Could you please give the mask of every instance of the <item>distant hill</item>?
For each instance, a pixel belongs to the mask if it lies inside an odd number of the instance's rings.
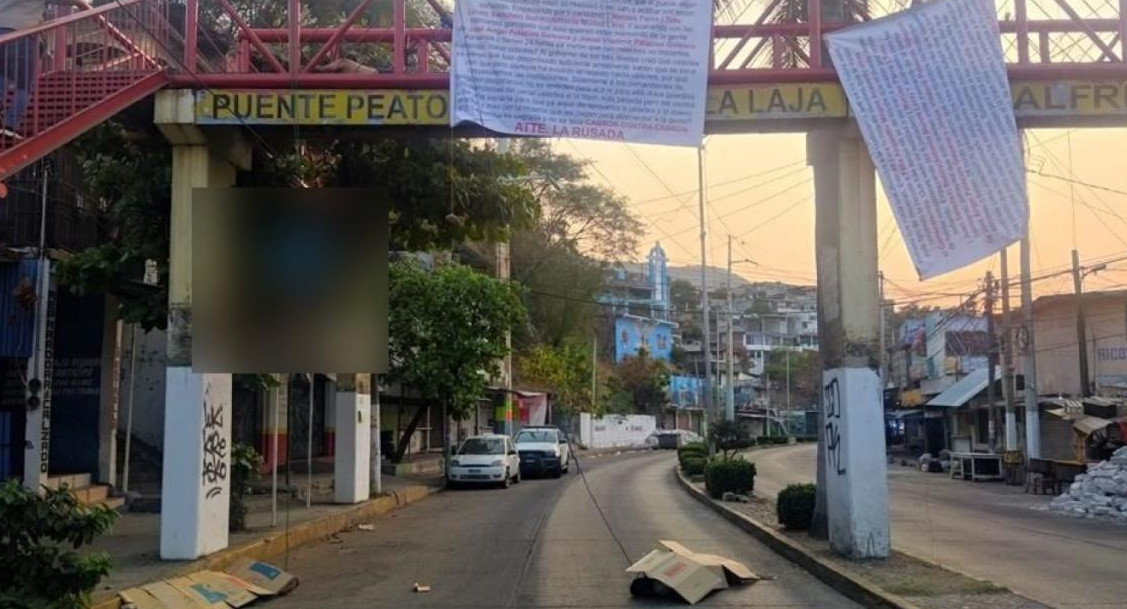
[[[685,267],[668,266],[668,273],[671,280],[681,279],[688,281],[700,290],[701,284],[701,274],[699,266]],[[708,266],[706,272],[708,286],[710,290],[726,287],[727,283],[727,269]],[[736,274],[732,275],[732,284],[734,288],[749,287],[752,283]]]

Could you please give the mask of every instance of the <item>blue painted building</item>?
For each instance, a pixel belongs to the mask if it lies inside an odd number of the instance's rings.
[[[666,361],[671,359],[673,340],[673,331],[678,325],[671,321],[670,281],[668,273],[668,257],[658,242],[649,252],[644,262],[635,266],[621,265],[613,269],[608,277],[606,290],[599,298],[600,302],[607,304],[612,320],[609,328],[613,333],[613,361],[620,362],[627,357],[635,356],[644,348],[650,357]]]

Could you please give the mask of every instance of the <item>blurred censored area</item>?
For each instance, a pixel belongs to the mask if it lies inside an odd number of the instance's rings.
[[[194,189],[192,204],[192,367],[194,372],[253,373],[385,373],[387,369],[388,259],[388,207],[385,192],[377,189],[235,189]]]

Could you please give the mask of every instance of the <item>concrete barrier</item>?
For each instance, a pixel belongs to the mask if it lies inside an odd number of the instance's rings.
[[[804,547],[769,527],[713,499],[682,476],[675,465],[672,474],[689,494],[776,552],[812,574],[818,579],[851,600],[871,609],[921,609],[917,605],[900,596],[890,594],[818,557]]]

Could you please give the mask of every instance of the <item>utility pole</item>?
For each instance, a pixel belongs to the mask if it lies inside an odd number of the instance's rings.
[[[1034,326],[1032,290],[1031,248],[1028,222],[1025,235],[1021,241],[1022,289],[1022,302],[1023,328],[1025,337],[1024,346],[1024,396],[1025,418],[1026,453],[1027,458],[1040,458],[1040,425],[1035,356]]]
[[[707,274],[706,238],[704,199],[703,168],[704,164],[703,147],[699,147],[698,152],[698,209],[701,259],[700,263],[702,286],[701,294],[702,302],[702,348],[705,373],[703,377],[703,408],[708,415],[715,418],[712,407],[711,366],[710,343],[711,337],[709,300]]]
[[[1079,370],[1080,392],[1081,397],[1091,397],[1090,383],[1085,312],[1083,299],[1082,278],[1078,249],[1072,249],[1072,272],[1076,302],[1076,319],[1079,362]]]
[[[591,383],[591,401],[592,413],[596,412],[595,408],[597,397],[597,337],[594,337],[592,341],[592,360]]]
[[[996,452],[997,448],[996,437],[996,429],[997,409],[995,403],[994,385],[996,376],[997,355],[994,326],[994,312],[995,288],[993,276],[991,271],[987,271],[985,278],[985,309],[988,343],[988,356],[987,360],[988,368],[987,400],[988,410],[988,432],[990,449]]]
[[[789,358],[790,348],[788,348],[785,355],[786,397],[786,409],[789,413],[791,409],[790,392],[791,394],[790,365],[790,356]]]
[[[732,236],[729,234],[727,246],[727,282],[726,286],[727,306],[727,320],[728,324],[727,333],[727,367],[728,381],[726,395],[726,403],[725,418],[729,421],[735,421],[734,370],[733,327],[734,320],[732,292]]]
[[[1005,406],[1005,448],[1008,452],[1017,450],[1017,437],[1014,399],[1013,368],[1013,337],[1010,314],[1008,259],[1007,248],[1003,248],[1000,253],[1001,291],[1002,307],[1002,366],[1003,380],[1002,387]]]
[[[880,375],[882,383],[882,392],[886,388],[887,382],[886,376],[887,364],[886,358],[887,354],[886,345],[886,319],[884,285],[885,281],[883,271],[878,271],[878,291],[879,325]]]

